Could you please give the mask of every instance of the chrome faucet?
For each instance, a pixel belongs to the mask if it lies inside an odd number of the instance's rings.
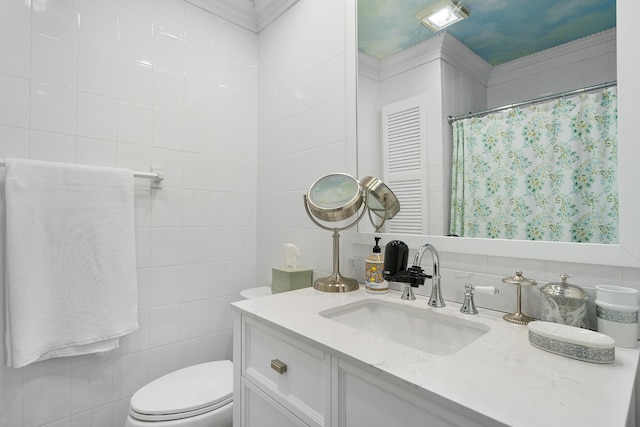
[[[428,302],[429,306],[438,308],[443,307],[446,305],[443,299],[441,289],[441,278],[439,272],[439,256],[437,250],[433,245],[427,243],[420,247],[415,256],[413,266],[420,266],[423,254],[428,250],[431,254],[433,262],[433,271],[431,276],[432,280],[432,288],[431,295]]]

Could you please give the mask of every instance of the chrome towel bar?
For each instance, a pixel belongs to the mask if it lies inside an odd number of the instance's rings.
[[[164,177],[164,172],[162,168],[151,166],[151,172],[146,172],[134,171],[133,176],[137,178],[147,178],[151,180],[151,189],[162,189],[162,184]],[[4,159],[0,159],[0,167],[5,167],[5,163]]]

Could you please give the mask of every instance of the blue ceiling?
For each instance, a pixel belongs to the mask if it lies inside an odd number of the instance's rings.
[[[490,64],[494,66],[605,30],[616,27],[615,0],[465,0],[461,3],[471,12],[468,18],[445,29]],[[415,16],[418,12],[438,0],[358,0],[358,42],[360,51],[378,59],[384,59],[434,36],[435,32],[419,23]]]

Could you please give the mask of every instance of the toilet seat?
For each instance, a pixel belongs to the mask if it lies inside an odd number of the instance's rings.
[[[232,402],[233,386],[233,366],[231,361],[225,360],[199,364],[175,371],[157,379],[146,385],[136,392],[131,399],[130,410],[131,417],[141,421],[164,421],[177,420],[206,413],[222,407]]]

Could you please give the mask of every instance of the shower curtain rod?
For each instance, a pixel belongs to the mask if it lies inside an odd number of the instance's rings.
[[[548,95],[536,98],[526,101],[489,109],[483,111],[457,116],[447,116],[448,123],[451,124],[456,121],[468,118],[484,116],[494,112],[529,105],[536,103],[559,98],[605,88],[617,85],[617,81],[614,81],[603,83],[569,91]]]
[[[162,168],[151,166],[151,172],[144,172],[134,171],[133,176],[137,178],[147,178],[151,180],[151,188],[158,189],[162,189],[162,182],[164,178],[164,172]],[[4,159],[0,159],[0,167],[5,167],[6,165]]]

